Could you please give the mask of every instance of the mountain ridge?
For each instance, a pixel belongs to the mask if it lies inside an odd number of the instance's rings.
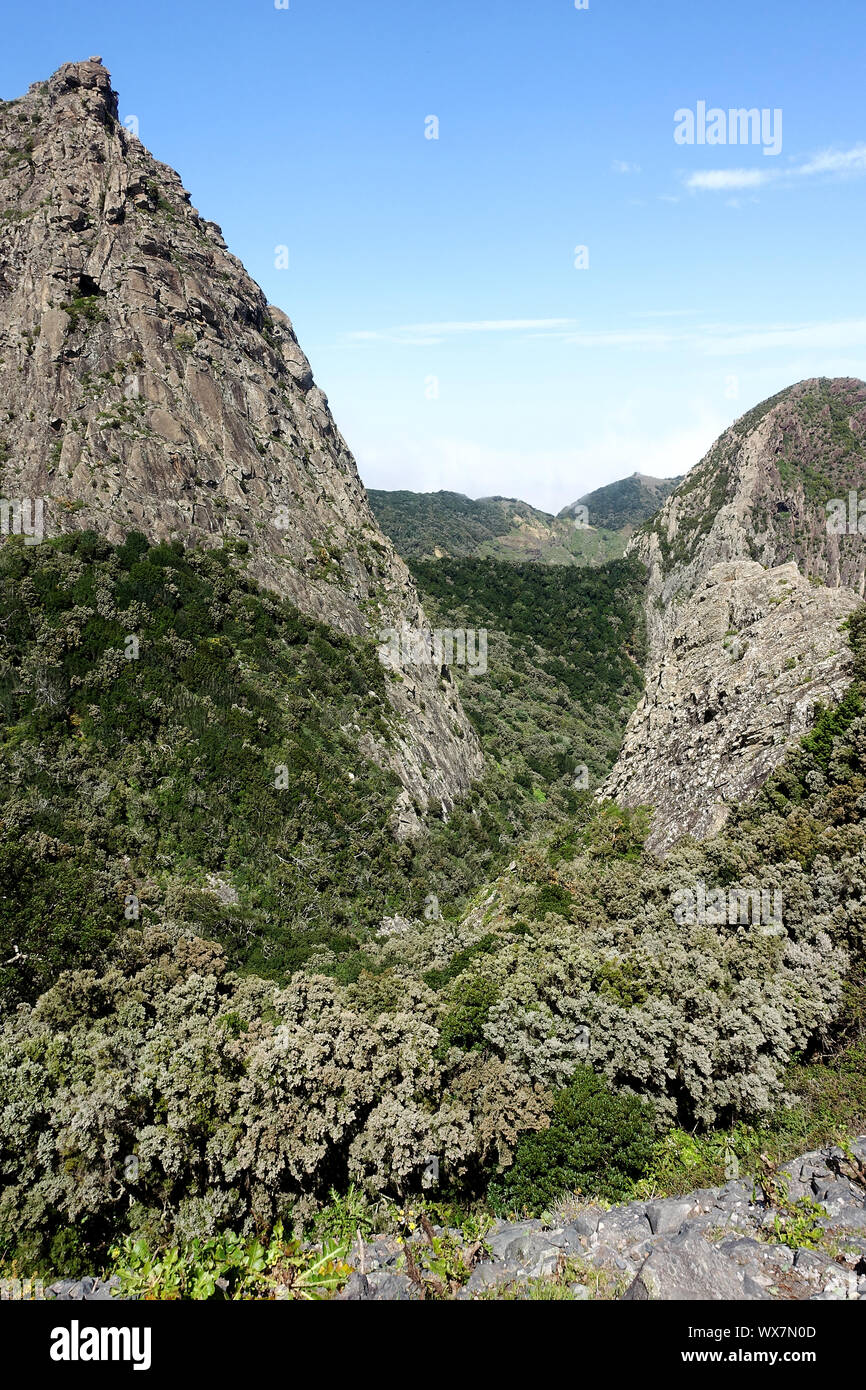
[[[656,513],[662,504],[682,480],[681,476],[668,479],[660,479],[636,471],[629,476],[598,488],[584,495],[558,513],[559,519],[573,516],[579,507],[583,507],[589,515],[590,523],[599,527],[631,532]]]
[[[406,566],[375,523],[356,466],[284,312],[268,301],[227,247],[217,224],[200,217],[176,172],[158,161],[117,121],[117,97],[100,59],[63,65],[46,83],[34,84],[23,98],[0,105],[0,359],[6,418],[0,424],[0,489],[5,497],[43,504],[46,534],[91,528],[117,544],[132,530],[159,542],[177,537],[205,547],[227,542],[247,548],[245,562],[254,577],[310,615],[355,636],[406,625],[423,631],[426,620]],[[376,756],[400,776],[405,792],[398,821],[402,834],[417,828],[428,804],[450,806],[482,771],[481,753],[452,683],[430,667],[418,666],[407,673],[395,669],[387,687],[395,715],[392,735],[377,746]]]
[[[399,490],[368,489],[368,496],[375,515],[404,558],[419,559],[472,556],[516,562],[534,561],[549,564],[599,564],[621,557],[636,525],[652,516],[678,480],[659,480],[637,474],[595,490],[554,515],[541,510],[517,498],[494,495],[476,498],[446,490],[428,493]]]

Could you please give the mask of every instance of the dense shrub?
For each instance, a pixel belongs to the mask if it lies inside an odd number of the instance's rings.
[[[444,1053],[453,1046],[469,1051],[483,1046],[485,1039],[484,1029],[491,1007],[497,998],[498,990],[493,982],[481,976],[463,979],[450,991],[449,1006],[440,1023],[440,1048]]]
[[[643,1174],[654,1153],[655,1130],[652,1109],[635,1096],[614,1095],[605,1082],[586,1067],[577,1068],[570,1085],[554,1097],[549,1128],[523,1137],[518,1144],[513,1164],[503,1176],[492,1183],[489,1194],[493,1206],[501,1212],[540,1214],[562,1194],[576,1192],[613,1201],[627,1200],[634,1182]]]
[[[151,928],[121,937],[105,972],[69,972],[31,1008],[23,1004],[0,1030],[0,1257],[17,1256],[23,1263],[74,1260],[77,1249],[89,1247],[91,1260],[117,1236],[141,1237],[153,1245],[209,1237],[227,1228],[243,1235],[270,1230],[279,1218],[302,1220],[333,1187],[342,1190],[351,1182],[396,1196],[423,1188],[428,1155],[438,1157],[443,1180],[460,1186],[486,1163],[508,1163],[519,1132],[545,1123],[544,1093],[500,1059],[436,1054],[439,1036],[429,994],[408,985],[398,1011],[373,1018],[359,1011],[332,980],[299,974],[288,987],[230,973],[221,947],[170,928]]]

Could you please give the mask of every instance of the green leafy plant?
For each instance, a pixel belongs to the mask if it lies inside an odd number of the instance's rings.
[[[83,295],[60,307],[70,316],[70,326],[74,330],[82,320],[91,325],[101,322],[107,317],[102,304],[103,295]]]
[[[185,1245],[154,1252],[145,1239],[128,1237],[111,1249],[112,1273],[118,1277],[120,1296],[148,1300],[208,1300],[283,1296],[308,1300],[328,1297],[347,1277],[349,1270],[342,1262],[347,1246],[327,1241],[320,1250],[304,1250],[298,1241],[287,1241],[279,1224],[265,1246],[256,1238],[243,1239],[230,1231],[209,1239],[195,1239]]]
[[[400,1221],[403,1234],[403,1256],[408,1277],[423,1298],[445,1299],[453,1297],[466,1283],[483,1248],[480,1238],[468,1246],[459,1234],[435,1231],[425,1209],[408,1206],[404,1209]],[[410,1240],[406,1238],[417,1231],[421,1232],[422,1240]]]
[[[793,1249],[803,1248],[818,1249],[826,1239],[826,1231],[820,1222],[828,1217],[828,1213],[822,1205],[807,1197],[803,1197],[794,1201],[786,1198],[783,1202],[783,1210],[774,1215],[772,1230],[772,1239],[777,1243],[786,1245]]]
[[[311,1224],[311,1230],[314,1237],[321,1241],[328,1241],[349,1246],[360,1232],[361,1239],[367,1239],[377,1227],[379,1214],[375,1210],[367,1194],[351,1182],[342,1196],[332,1187],[329,1202],[318,1210]]]
[[[521,1137],[512,1166],[490,1184],[488,1197],[496,1211],[540,1214],[562,1194],[577,1191],[615,1201],[629,1198],[634,1182],[643,1176],[653,1154],[655,1134],[654,1118],[649,1107],[638,1098],[613,1094],[605,1081],[586,1067],[578,1068],[569,1087],[555,1095],[549,1128]]]

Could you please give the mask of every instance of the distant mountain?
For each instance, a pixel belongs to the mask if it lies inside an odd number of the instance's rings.
[[[579,506],[587,508],[590,527],[615,531],[625,531],[629,534],[655,514],[682,479],[678,477],[670,479],[658,479],[636,472],[629,477],[599,488],[585,495],[558,514],[558,519],[567,520],[573,518]]]
[[[399,553],[407,560],[451,558],[490,558],[518,563],[531,562],[572,565],[595,565],[621,557],[635,526],[655,512],[668,494],[660,492],[655,506],[638,513],[634,502],[622,509],[638,518],[623,525],[598,522],[590,510],[588,526],[581,524],[574,507],[554,516],[517,499],[495,496],[475,500],[456,492],[421,493],[370,489],[367,493],[374,516]],[[615,518],[615,509],[609,504],[606,513]],[[625,486],[631,479],[611,487]]]

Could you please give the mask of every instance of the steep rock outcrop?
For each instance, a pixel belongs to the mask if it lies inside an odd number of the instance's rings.
[[[866,502],[866,384],[855,380],[807,380],[756,408],[729,428],[628,546],[648,566],[647,621],[649,644],[645,694],[629,722],[620,756],[601,792],[627,805],[652,804],[656,809],[649,845],[662,853],[683,834],[708,835],[723,825],[731,806],[754,792],[808,727],[813,706],[837,699],[849,681],[850,655],[840,627],[862,598],[866,581],[866,534],[839,534],[828,527],[828,504],[857,492]]]
[[[159,162],[117,120],[117,99],[101,59],[66,64],[19,100],[0,104],[0,494],[9,501],[44,499],[45,534],[89,527],[117,542],[130,530],[207,546],[246,542],[249,569],[261,583],[289,597],[300,609],[353,635],[403,625],[425,627],[424,615],[408,570],[375,522],[354,462],[284,312],[270,304],[226,246],[218,226],[199,215],[174,170]],[[400,829],[411,830],[428,803],[449,805],[481,771],[481,754],[449,674],[422,664],[388,681],[395,716],[393,740],[370,751],[403,781]]]
[[[866,383],[853,379],[813,379],[799,383],[751,410],[723,433],[704,458],[687,475],[652,520],[635,535],[629,547],[649,568],[648,622],[652,661],[677,623],[676,604],[694,592],[717,562],[749,558],[768,568],[794,561],[804,576],[832,587],[847,587],[862,595],[866,592],[866,544],[862,533],[840,535],[828,530],[827,504],[833,499],[846,499],[853,489],[866,503]]]
[[[850,679],[851,655],[839,626],[859,604],[854,591],[812,586],[792,563],[767,570],[752,560],[716,564],[695,594],[675,610],[678,622],[662,660],[651,671],[641,700],[630,721],[621,754],[606,786],[606,794],[632,805],[650,802],[656,809],[651,846],[662,853],[686,832],[702,839],[720,829],[734,805],[754,793],[781,759],[790,743],[807,733],[811,708],[839,699]]]

